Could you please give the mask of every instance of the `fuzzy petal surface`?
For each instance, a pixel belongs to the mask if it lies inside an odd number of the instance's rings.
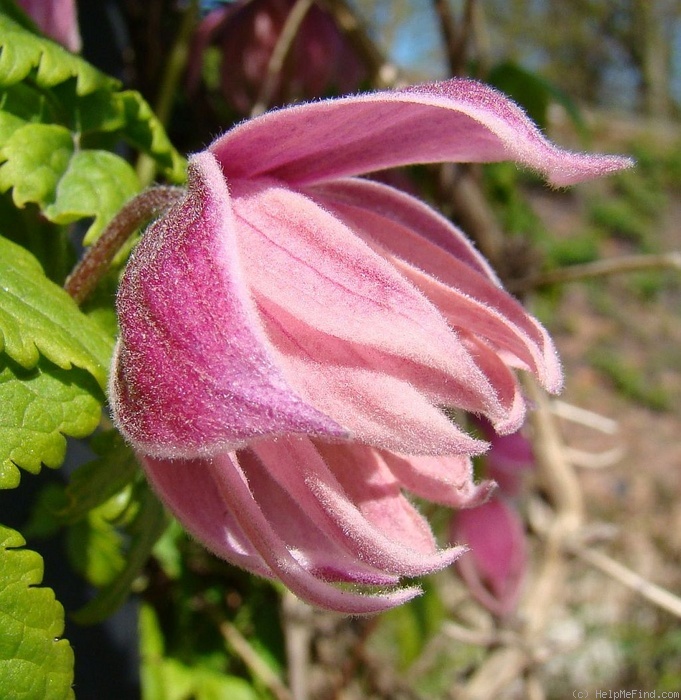
[[[194,157],[190,166],[188,196],[148,230],[135,251],[125,271],[117,301],[121,332],[115,358],[110,390],[114,416],[123,433],[144,453],[160,457],[187,457],[234,450],[255,437],[289,432],[344,437],[347,433],[341,426],[306,402],[289,386],[271,353],[237,255],[236,222],[227,186],[213,157],[208,152]]]
[[[420,592],[418,588],[406,587],[382,593],[366,592],[338,587],[323,576],[330,571],[317,571],[303,553],[295,550],[295,541],[286,541],[293,531],[290,524],[282,531],[276,529],[275,510],[282,505],[265,497],[262,502],[257,499],[268,490],[253,472],[252,457],[246,456],[246,469],[234,455],[224,453],[206,459],[172,460],[144,459],[144,465],[153,486],[189,531],[216,553],[229,561],[259,574],[277,578],[301,598],[317,606],[351,614],[366,614],[380,612],[405,602]],[[369,583],[385,585],[395,580],[377,571],[376,577]],[[370,568],[358,562],[354,569],[370,572]],[[342,556],[336,562],[336,567],[347,565]]]
[[[220,162],[227,178],[249,179],[274,177],[293,185],[310,184],[412,163],[457,162],[488,162],[512,160],[541,172],[553,185],[562,186],[594,178],[631,165],[630,159],[574,153],[558,148],[546,139],[520,108],[494,89],[472,80],[454,79],[437,83],[428,83],[397,90],[364,94],[285,108],[243,123],[215,141],[210,148]]]
[[[489,162],[510,159],[542,173],[553,185],[566,185],[630,166],[628,158],[572,153],[549,143],[518,107],[496,91],[475,81],[455,80],[288,107],[240,124],[190,160],[187,195],[148,229],[126,268],[117,298],[121,331],[111,371],[110,398],[115,422],[134,447],[155,490],[191,534],[219,556],[254,573],[280,580],[301,598],[317,606],[353,614],[380,612],[418,595],[418,587],[399,588],[402,578],[426,575],[458,560],[475,596],[500,615],[515,606],[526,559],[523,525],[513,507],[493,496],[494,481],[475,482],[470,458],[488,446],[458,428],[451,416],[467,411],[499,434],[519,430],[527,408],[514,369],[530,371],[553,393],[561,387],[562,371],[549,335],[502,287],[499,279],[462,231],[413,195],[357,176],[400,165],[441,162]],[[463,547],[438,547],[428,522],[406,494],[459,509],[453,537],[468,543],[473,551],[459,560]]]

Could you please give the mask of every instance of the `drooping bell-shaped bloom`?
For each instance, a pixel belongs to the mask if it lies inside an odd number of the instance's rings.
[[[465,543],[469,550],[457,560],[456,567],[474,598],[492,612],[503,617],[515,609],[522,590],[522,584],[527,565],[527,542],[522,520],[514,505],[496,493],[490,500],[476,507],[459,511],[453,518],[451,535],[452,541]]]
[[[81,41],[78,24],[75,0],[17,0],[17,4],[31,17],[41,31],[74,53],[80,51]]]
[[[489,442],[489,448],[484,457],[484,476],[496,483],[497,489],[489,501],[454,514],[451,523],[451,541],[460,543],[469,548],[454,564],[475,599],[493,613],[503,616],[514,611],[519,600],[527,562],[527,539],[516,499],[521,494],[527,471],[535,465],[532,444],[520,430],[506,435],[497,434],[489,422],[483,419],[476,421],[483,435]]]
[[[500,286],[499,280],[457,227],[412,196],[357,175],[416,162],[514,160],[543,172],[555,185],[567,185],[627,166],[626,159],[566,153],[545,140],[516,106],[491,89],[471,81],[455,80],[399,90],[317,102],[275,111],[237,126],[190,160],[187,196],[148,229],[125,270],[118,296],[120,336],[114,358],[110,390],[115,422],[136,450],[154,488],[191,534],[220,556],[255,573],[280,579],[298,596],[319,606],[352,613],[376,612],[416,596],[418,587],[397,587],[403,577],[417,577],[451,564],[462,548],[439,549],[428,524],[404,492],[452,507],[476,505],[487,497],[490,484],[473,484],[470,457],[486,448],[455,425],[442,408],[459,408],[485,417],[501,432],[512,432],[522,424],[525,406],[513,370],[532,371],[550,392],[561,387],[561,370],[547,332]]]
[[[238,0],[213,10],[199,24],[190,53],[187,74],[187,84],[190,92],[196,88],[199,82],[205,50],[211,45],[218,46],[220,53],[220,86],[223,97],[238,112],[245,115],[250,113],[258,98],[268,72],[268,66],[296,0]],[[290,44],[282,67],[273,78],[272,93],[269,97],[272,105],[328,95],[331,91],[344,93],[357,89],[366,73],[352,48],[331,17],[324,9],[313,3],[307,10]]]

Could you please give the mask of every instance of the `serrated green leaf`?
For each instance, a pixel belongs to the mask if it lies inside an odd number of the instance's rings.
[[[83,314],[68,294],[45,276],[39,263],[31,254],[21,247],[0,236],[0,333],[0,350],[8,354],[13,360],[26,369],[35,367],[41,355],[63,369],[68,369],[75,365],[88,371],[98,382],[102,390],[106,386],[108,366],[112,350],[113,341],[100,326]]]
[[[15,131],[25,124],[25,120],[9,112],[4,111],[0,111],[0,143],[6,142],[12,135]]]
[[[0,167],[0,191],[4,192],[12,188],[13,199],[17,207],[23,207],[28,203],[37,203],[42,209],[56,199],[57,185],[64,174],[73,155],[74,149],[73,137],[68,129],[57,125],[35,124],[26,124],[14,131],[10,137],[0,148],[0,161],[4,161]]]
[[[27,700],[72,700],[75,696],[72,688],[74,660],[73,651],[67,640],[60,638],[64,630],[64,612],[50,588],[38,587],[43,577],[43,561],[37,553],[24,549],[25,541],[16,531],[0,525],[0,697]]]
[[[84,240],[86,244],[94,241],[121,207],[139,191],[139,182],[133,169],[125,160],[110,152],[98,150],[87,150],[74,153],[58,184],[55,202],[44,208],[43,213],[51,221],[58,224],[67,224],[83,218],[94,216],[94,221],[86,233]]]
[[[105,224],[109,214],[121,205],[114,206],[114,191],[108,187],[117,181],[128,189],[131,170],[120,181],[121,161],[100,190],[100,201],[111,202],[105,211],[85,209],[77,204],[80,193],[72,190],[69,200],[61,206],[45,194],[56,189],[45,171],[63,172],[62,152],[45,150],[48,144],[47,133],[30,130],[20,136],[20,143],[6,145],[24,125],[63,127],[71,135],[71,151],[79,152],[72,143],[101,147],[103,139],[113,149],[116,140],[121,138],[154,160],[169,181],[179,184],[186,180],[186,161],[171,144],[162,125],[142,96],[136,91],[120,91],[120,83],[45,37],[40,36],[4,15],[0,15],[0,148],[9,149],[0,159],[17,158],[16,167],[0,176],[1,188],[15,187],[22,191],[14,196],[17,203],[35,202],[42,208],[56,203],[57,209],[52,213],[62,221],[77,214],[78,218],[100,216],[87,240],[92,240]],[[94,174],[94,170],[83,174],[76,170],[81,185]],[[140,189],[136,178],[131,195]],[[98,167],[99,177],[106,175],[106,170]],[[34,173],[30,165],[38,165],[38,171]]]
[[[79,624],[94,624],[108,617],[124,603],[129,594],[131,586],[149,557],[156,542],[163,533],[169,522],[161,504],[145,483],[141,482],[137,486],[138,511],[128,529],[131,539],[125,568],[114,581],[99,591],[98,596],[72,615]]]
[[[133,168],[120,157],[107,151],[95,150],[76,150],[72,133],[65,127],[47,124],[26,124],[15,130],[0,149],[0,191],[12,190],[12,197],[17,207],[24,207],[28,202],[37,204],[47,219],[58,224],[66,224],[85,218],[95,218],[86,235],[88,241],[94,240],[119,209],[139,191],[139,183]]]
[[[85,437],[94,431],[99,422],[101,413],[101,401],[98,387],[90,375],[80,369],[63,370],[42,359],[32,370],[26,370],[5,356],[0,354],[0,488],[13,488],[19,484],[18,466],[32,473],[38,473],[43,465],[53,468],[60,466],[65,456],[66,440],[64,436]]]
[[[114,90],[120,85],[119,81],[99,71],[82,58],[70,53],[58,44],[44,37],[32,33],[5,15],[0,14],[0,85],[11,85],[22,81],[30,76],[41,87],[51,87],[71,79],[75,80],[77,94],[85,95],[99,89]]]
[[[159,165],[164,175],[174,184],[183,184],[186,180],[186,159],[179,155],[169,140],[167,134],[148,104],[137,91],[124,91],[115,96],[125,115],[126,126],[122,133],[128,142],[135,147],[151,156]]]

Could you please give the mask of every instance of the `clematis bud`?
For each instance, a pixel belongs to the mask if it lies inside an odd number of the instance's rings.
[[[561,388],[561,371],[550,336],[501,286],[497,278],[459,229],[413,196],[357,176],[380,169],[421,162],[514,160],[543,172],[554,185],[566,185],[628,166],[627,159],[569,153],[548,143],[515,105],[493,90],[475,82],[456,80],[290,107],[242,123],[191,159],[186,196],[147,231],[126,268],[118,295],[120,333],[111,374],[110,394],[115,422],[136,450],[152,485],[188,531],[218,555],[257,574],[282,580],[295,594],[316,605],[355,614],[374,612],[402,603],[420,592],[416,586],[398,587],[403,577],[417,577],[449,565],[463,548],[439,549],[427,522],[403,492],[454,507],[476,505],[488,496],[490,484],[473,484],[470,457],[485,450],[485,444],[467,435],[444,414],[441,407],[458,407],[485,417],[499,432],[511,433],[520,427],[526,408],[513,370],[527,369],[551,392]]]
[[[454,516],[451,536],[453,541],[463,542],[471,549],[456,562],[456,566],[472,595],[490,611],[500,616],[507,615],[515,609],[520,595],[523,578],[527,565],[527,544],[522,521],[516,509],[503,498],[495,496],[487,502],[469,510],[462,510]]]
[[[224,99],[241,114],[249,114],[257,100],[268,73],[268,66],[296,0],[239,0],[211,11],[201,22],[196,32],[187,71],[187,84],[190,91],[195,90],[199,82],[204,52],[211,45],[218,45],[221,59],[220,86]],[[317,97],[336,91],[343,93],[357,89],[367,74],[361,63],[330,15],[316,4],[312,4],[306,12],[292,40],[282,69],[274,78],[271,100],[274,105]]]

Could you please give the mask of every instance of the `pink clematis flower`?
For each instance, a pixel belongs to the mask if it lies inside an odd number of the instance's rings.
[[[17,4],[31,17],[41,31],[74,53],[81,50],[81,40],[78,25],[75,0],[17,0]]]
[[[453,517],[451,537],[453,541],[465,542],[469,549],[456,563],[456,567],[472,595],[489,610],[499,616],[505,616],[515,610],[522,590],[522,585],[527,565],[527,542],[522,520],[515,507],[504,498],[495,495],[489,501],[471,509],[462,510]]]
[[[187,72],[187,86],[191,92],[198,86],[204,54],[209,45],[219,46],[221,59],[220,82],[221,92],[229,104],[242,114],[249,114],[257,99],[266,76],[269,63],[288,17],[296,4],[296,0],[240,0],[212,11],[201,21],[195,36]],[[343,93],[357,89],[367,73],[330,14],[314,3],[306,13],[291,44],[281,73],[275,77],[272,99],[274,105],[305,98],[309,99],[336,91]]]
[[[480,427],[483,435],[489,442],[489,449],[485,456],[485,476],[493,480],[498,488],[490,500],[473,508],[455,513],[451,523],[451,541],[462,543],[470,549],[454,563],[456,568],[476,600],[496,615],[505,616],[514,611],[518,603],[527,566],[527,540],[522,520],[514,499],[522,490],[525,472],[534,466],[534,456],[531,444],[520,430],[506,435],[497,434],[489,422],[483,419],[476,421]]]
[[[440,409],[453,406],[484,416],[501,432],[512,432],[522,424],[525,407],[513,369],[532,371],[550,392],[561,388],[561,370],[549,335],[500,285],[494,273],[455,226],[413,196],[357,176],[375,170],[417,162],[514,160],[543,172],[555,185],[566,185],[628,166],[627,159],[569,153],[548,143],[515,105],[493,90],[472,81],[454,80],[399,90],[318,102],[275,111],[237,126],[190,160],[188,189],[183,200],[149,228],[127,266],[118,295],[120,335],[113,363],[110,391],[115,422],[134,447],[153,487],[190,533],[218,555],[257,574],[279,579],[301,598],[319,606],[355,614],[381,611],[418,594],[418,586],[397,587],[403,577],[418,577],[451,564],[463,548],[439,549],[428,524],[402,491],[452,507],[476,505],[487,497],[491,484],[473,484],[470,456],[485,450],[485,444],[465,434]]]

